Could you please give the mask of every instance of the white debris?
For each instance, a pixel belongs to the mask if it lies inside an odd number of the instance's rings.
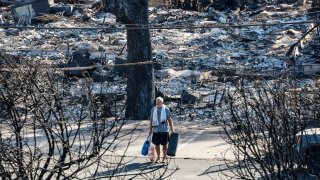
[[[150,29],[152,48],[152,59],[161,62],[162,70],[155,70],[155,83],[159,91],[170,97],[180,97],[182,91],[188,89],[199,97],[198,104],[218,102],[223,102],[223,90],[233,91],[237,89],[237,76],[248,73],[270,76],[276,71],[288,71],[284,57],[288,50],[289,46],[296,42],[306,30],[311,28],[313,24],[285,25],[264,26],[263,23],[273,23],[306,21],[309,17],[305,14],[293,11],[291,6],[282,6],[280,9],[274,5],[265,7],[266,10],[250,18],[250,12],[242,11],[237,11],[229,13],[217,11],[211,8],[206,12],[197,12],[175,9],[149,8],[149,21],[151,25],[161,25],[170,27],[181,26],[186,26],[186,28],[176,29]],[[52,29],[46,30],[31,30],[19,29],[19,36],[7,36],[4,30],[0,28],[0,49],[5,52],[10,51],[10,54],[28,56],[35,56],[34,58],[43,59],[47,61],[59,59],[66,60],[66,55],[78,50],[88,50],[90,54],[90,60],[96,60],[103,59],[107,65],[113,65],[117,57],[125,59],[127,55],[126,29],[116,29],[88,30],[71,29],[65,30]],[[94,27],[98,26],[105,27],[125,27],[116,21],[116,17],[109,13],[99,12],[93,13],[89,21],[83,21],[81,12],[76,12],[73,17],[59,17],[58,21],[48,23],[40,26],[47,27]],[[126,87],[124,77],[116,76],[113,78],[114,84],[109,85],[98,83],[93,86],[94,92],[113,93],[118,92],[125,93]],[[254,24],[261,21],[261,26],[223,28],[209,27],[223,24],[221,23]],[[70,92],[73,96],[78,96],[87,92],[80,83],[72,85]],[[312,56],[312,51],[306,56],[301,49],[295,53],[299,62],[307,62]],[[313,80],[309,79],[301,82],[298,86],[314,86]],[[209,108],[195,111],[202,116],[206,116],[207,112],[213,110]],[[305,48],[308,44],[308,39],[301,41],[299,48]],[[277,83],[269,79],[265,84],[272,86]],[[207,28],[187,28],[191,25],[196,26],[204,26]],[[229,75],[231,69],[236,69],[235,74]],[[249,80],[244,83],[250,86]],[[2,13],[0,19],[4,18]],[[317,51],[313,50],[315,55]]]

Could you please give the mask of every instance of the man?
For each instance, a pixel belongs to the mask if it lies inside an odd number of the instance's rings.
[[[174,132],[173,126],[173,122],[171,118],[171,114],[169,109],[162,103],[164,103],[163,98],[157,96],[156,101],[156,106],[151,110],[150,123],[150,130],[149,134],[150,136],[152,132],[153,133],[152,138],[152,142],[155,146],[156,153],[157,157],[154,163],[158,163],[160,159],[160,145],[162,145],[162,149],[163,155],[162,163],[164,163],[167,157],[166,154],[167,150],[167,146],[169,138],[168,125],[169,125],[171,133]]]

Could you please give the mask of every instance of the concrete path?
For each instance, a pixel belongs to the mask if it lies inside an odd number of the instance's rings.
[[[176,126],[174,130],[180,134],[179,144],[176,157],[171,158],[169,159],[170,163],[165,167],[171,171],[178,170],[172,175],[171,179],[197,179],[230,179],[223,175],[224,173],[232,175],[228,170],[223,160],[224,159],[233,160],[232,152],[228,151],[230,146],[222,139],[220,130],[223,130],[220,127],[200,128],[193,126]],[[139,125],[135,133],[136,139],[129,147],[127,150],[126,155],[128,157],[135,158],[129,164],[131,169],[141,169],[141,166],[150,166],[151,170],[153,165],[162,165],[160,164],[153,164],[149,163],[148,158],[141,155],[141,147],[148,134],[148,130],[147,121]],[[127,141],[123,141],[124,148]],[[118,151],[119,155],[124,151]],[[130,128],[129,126],[124,128]]]

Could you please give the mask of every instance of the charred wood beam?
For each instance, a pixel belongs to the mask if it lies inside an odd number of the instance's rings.
[[[295,48],[296,48],[305,37],[318,27],[319,27],[320,24],[317,24],[315,25],[305,33],[304,33],[300,39],[298,39],[298,41],[291,45],[289,49],[286,54],[286,56],[295,56],[294,53]]]
[[[173,8],[177,8],[186,10],[203,11],[211,2],[211,0],[172,0],[171,3],[171,4]]]

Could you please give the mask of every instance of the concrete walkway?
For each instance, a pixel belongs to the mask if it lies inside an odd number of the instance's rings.
[[[219,127],[201,128],[190,126],[175,126],[175,131],[179,133],[180,135],[179,143],[176,157],[171,157],[169,165],[162,168],[168,168],[168,173],[176,170],[170,179],[205,179],[230,179],[223,175],[225,173],[229,175],[232,175],[226,166],[223,160],[227,159],[232,161],[234,159],[232,153],[228,150],[230,146],[222,139],[220,130],[223,130]],[[129,163],[130,169],[134,171],[141,170],[141,167],[149,167],[152,169],[153,166],[162,166],[162,164],[149,163],[148,158],[141,155],[141,148],[144,141],[148,135],[148,129],[147,122],[143,122],[138,127],[135,133],[136,139],[133,143],[131,143],[125,154],[129,158],[133,158],[132,162]],[[123,147],[126,147],[126,141],[123,141]],[[123,153],[123,151],[118,151],[119,155]],[[127,126],[125,129],[131,127]]]

